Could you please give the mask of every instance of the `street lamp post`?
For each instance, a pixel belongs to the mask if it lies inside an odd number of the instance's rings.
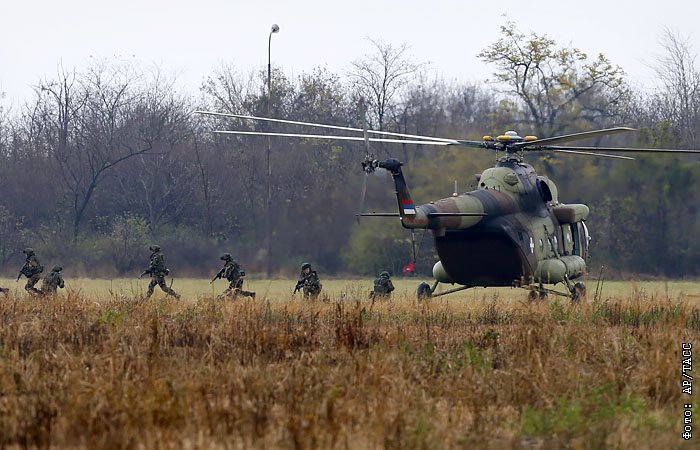
[[[266,225],[266,241],[267,277],[270,278],[272,273],[272,257],[271,253],[272,241],[272,213],[271,209],[272,193],[271,157],[271,137],[268,135],[267,144],[267,187],[266,210],[267,214]],[[273,24],[269,33],[268,46],[268,66],[267,89],[268,98],[267,99],[267,109],[268,117],[271,117],[271,38],[273,33],[279,32],[279,25]]]

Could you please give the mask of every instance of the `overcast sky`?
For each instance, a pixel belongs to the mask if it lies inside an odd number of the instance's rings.
[[[507,0],[473,1],[439,0],[358,0],[343,2],[328,0],[167,0],[122,0],[118,2],[90,0],[0,0],[0,92],[6,92],[5,105],[21,103],[32,95],[31,87],[41,79],[55,77],[59,64],[66,68],[80,68],[89,64],[90,58],[130,58],[145,66],[156,64],[170,72],[178,73],[181,86],[195,93],[202,80],[223,62],[236,64],[243,74],[267,65],[268,34],[273,23],[279,24],[280,32],[272,37],[272,64],[292,77],[322,65],[339,74],[347,72],[350,62],[372,51],[366,37],[377,38],[389,43],[410,45],[410,55],[416,62],[429,62],[433,72],[449,79],[475,81],[487,79],[493,69],[475,58],[479,51],[498,39],[504,13],[525,32],[534,31],[547,34],[561,44],[570,44],[592,55],[602,52],[625,69],[634,85],[653,86],[653,71],[648,67],[662,51],[658,41],[664,29],[669,28],[688,40],[696,53],[700,52],[700,33],[697,22],[700,17],[700,2],[689,0],[589,0],[583,3],[560,0],[525,1]]]

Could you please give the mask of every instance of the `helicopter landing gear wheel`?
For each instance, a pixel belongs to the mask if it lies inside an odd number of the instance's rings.
[[[586,289],[585,284],[581,282],[578,282],[574,284],[574,285],[571,292],[571,298],[573,303],[577,303],[581,301],[586,295]]]
[[[426,300],[432,297],[432,290],[429,284],[425,282],[421,282],[423,283],[420,283],[417,289],[417,298],[420,300]]]
[[[547,300],[548,296],[547,292],[543,290],[542,291],[534,290],[530,290],[528,294],[528,300],[532,303],[539,301],[543,301]]]

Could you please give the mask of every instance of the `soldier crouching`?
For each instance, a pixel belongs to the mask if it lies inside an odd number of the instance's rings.
[[[388,271],[384,271],[379,274],[379,277],[374,280],[374,285],[373,290],[370,294],[370,298],[379,299],[385,298],[389,298],[391,294],[395,289],[391,280],[390,275]]]
[[[315,299],[320,294],[322,287],[320,280],[316,271],[312,270],[310,263],[303,263],[301,267],[301,272],[293,293],[295,293],[302,288],[305,298]]]
[[[56,295],[58,288],[64,288],[65,284],[63,278],[61,274],[62,268],[61,266],[54,266],[49,274],[44,278],[41,290],[41,294],[44,296]]]

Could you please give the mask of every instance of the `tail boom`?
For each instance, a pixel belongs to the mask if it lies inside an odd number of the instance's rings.
[[[484,206],[478,198],[470,196],[452,197],[422,205],[416,206],[412,198],[401,169],[402,163],[394,158],[376,162],[376,167],[383,168],[390,172],[394,181],[400,217],[403,227],[411,229],[420,228],[426,229],[467,228],[479,223],[486,214]]]

